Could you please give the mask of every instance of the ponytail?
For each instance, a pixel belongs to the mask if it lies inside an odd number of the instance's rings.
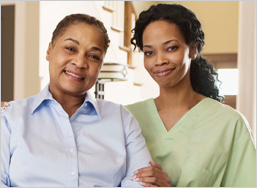
[[[223,103],[224,97],[219,95],[219,91],[218,84],[219,82],[221,86],[221,81],[218,80],[218,74],[214,68],[212,64],[211,64],[204,58],[200,55],[198,55],[195,59],[191,61],[190,74],[191,85],[192,85],[194,91],[207,97],[209,97]]]

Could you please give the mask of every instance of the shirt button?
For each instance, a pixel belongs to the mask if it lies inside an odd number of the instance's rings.
[[[72,147],[70,150],[70,153],[73,153],[74,149]]]
[[[73,172],[72,170],[71,175],[74,176],[75,174],[74,170]]]

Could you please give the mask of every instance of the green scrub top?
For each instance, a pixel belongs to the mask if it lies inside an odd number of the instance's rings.
[[[252,132],[245,118],[238,112],[227,105],[224,105],[210,98],[205,98],[186,113],[174,126],[168,133],[158,113],[153,98],[127,106],[126,107],[135,117],[138,121],[150,152],[154,161],[162,165],[163,171],[167,172],[171,181],[171,186],[184,187],[192,186],[203,187],[256,187],[256,151],[253,143]]]

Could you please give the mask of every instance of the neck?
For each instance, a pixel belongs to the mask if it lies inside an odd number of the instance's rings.
[[[189,110],[199,102],[206,97],[202,95],[195,92],[192,87],[189,76],[187,77],[182,80],[179,84],[174,87],[166,88],[160,88],[160,93],[159,97],[155,99],[155,101],[158,111],[167,109],[173,112],[177,111],[184,110],[188,111]]]
[[[71,117],[83,103],[85,98],[85,94],[75,95],[70,94],[57,91],[58,92],[52,90],[49,88],[50,91],[54,99],[61,105],[64,110],[69,116],[70,119]]]

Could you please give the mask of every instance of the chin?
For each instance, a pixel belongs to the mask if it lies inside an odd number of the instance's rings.
[[[158,85],[162,88],[170,88],[175,87],[180,84],[178,83],[180,82],[176,83],[178,82],[167,81],[165,82],[157,82]]]
[[[71,94],[75,94],[75,95],[79,94],[83,94],[88,91],[84,88],[86,87],[79,87],[76,85],[73,86],[68,84],[69,85],[66,85],[62,87],[66,93]]]

